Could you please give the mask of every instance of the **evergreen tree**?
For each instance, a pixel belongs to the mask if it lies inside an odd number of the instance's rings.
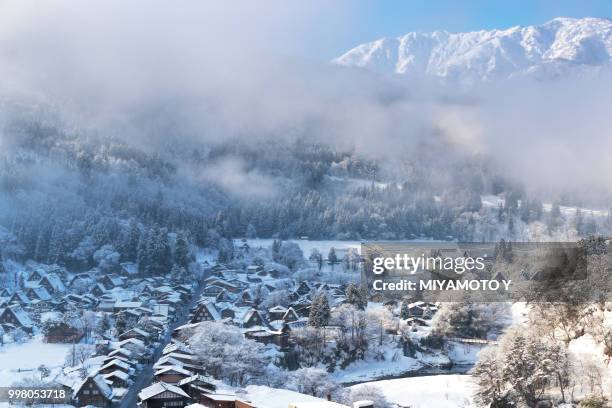
[[[341,261],[339,261],[334,247],[331,247],[328,254],[328,258],[327,261],[329,265],[331,265],[333,272],[334,266],[334,265],[338,264]]]
[[[151,261],[151,258],[149,250],[150,247],[149,242],[149,231],[141,231],[139,238],[137,254],[137,259],[139,271],[142,274],[147,274],[149,270],[149,265]]]
[[[246,230],[245,234],[246,238],[253,239],[257,237],[257,233],[255,227],[253,226],[254,225],[249,223]]]
[[[3,275],[7,273],[7,271],[4,264],[4,260],[2,255],[0,253],[0,275]],[[3,277],[3,281],[6,282],[6,279],[5,281]]]
[[[403,319],[408,319],[410,316],[409,306],[409,302],[407,298],[403,298],[402,301],[400,311],[400,317]]]
[[[274,261],[278,261],[279,257],[279,253],[282,246],[282,242],[281,240],[277,240],[275,239],[272,244],[272,257]]]
[[[188,268],[189,264],[191,260],[189,244],[183,233],[178,233],[177,235],[175,249],[175,264],[183,268]]]
[[[323,258],[321,253],[315,248],[313,248],[310,255],[309,260],[313,262],[317,265],[318,270],[321,271],[323,262]]]
[[[319,293],[315,298],[311,306],[311,310],[309,316],[309,326],[320,328],[325,326],[328,324],[331,314],[330,307],[325,293]]]
[[[132,219],[129,224],[128,230],[121,247],[121,255],[123,259],[135,262],[138,260],[138,254],[141,232],[136,221]]]
[[[357,308],[364,311],[367,306],[367,289],[365,286],[359,287],[353,283],[350,283],[346,290],[346,297],[347,303],[351,304]]]

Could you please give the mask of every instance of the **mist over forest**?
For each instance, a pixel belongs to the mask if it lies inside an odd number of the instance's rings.
[[[96,8],[82,7],[37,9],[8,2],[0,44],[1,102],[0,222],[23,246],[22,255],[41,260],[53,258],[54,241],[61,235],[62,254],[77,250],[85,237],[97,236],[95,244],[125,245],[130,225],[138,225],[139,232],[161,228],[187,234],[196,244],[217,246],[220,239],[246,236],[291,238],[390,239],[434,238],[470,241],[535,238],[528,226],[539,222],[550,237],[562,223],[573,223],[578,235],[607,231],[610,222],[605,217],[561,216],[559,205],[607,210],[610,201],[609,162],[601,158],[611,140],[604,131],[611,84],[607,71],[595,77],[540,81],[521,79],[465,86],[373,74],[295,57],[298,33],[280,37],[298,12],[285,9],[269,23],[269,31],[252,35],[256,23],[219,25],[214,19],[230,16],[233,10],[193,4],[179,11],[159,6],[141,15],[135,5],[113,14],[113,7]],[[483,205],[482,197],[494,195],[501,200],[492,206]],[[317,18],[317,14],[308,7],[299,21]],[[255,17],[265,14],[249,8],[246,16]],[[153,29],[168,24],[179,28],[169,31]],[[132,23],[139,17],[138,31]]]

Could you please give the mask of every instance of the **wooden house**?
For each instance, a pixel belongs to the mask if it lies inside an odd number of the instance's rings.
[[[18,305],[12,305],[7,307],[0,311],[0,324],[4,325],[8,325],[8,327],[20,328],[21,329],[28,333],[32,333],[33,327],[33,322],[25,311]]]
[[[77,328],[69,325],[64,322],[58,322],[58,323],[49,328],[45,336],[44,341],[47,343],[78,343],[84,336],[84,332]]]
[[[215,306],[212,302],[202,302],[197,305],[190,323],[195,323],[205,321],[218,321],[222,319],[221,315],[218,311]]]
[[[87,377],[74,389],[73,399],[77,402],[78,406],[89,406],[89,405],[102,408],[107,408],[111,407],[113,395],[112,389],[105,380],[101,374],[94,374]]]
[[[190,377],[194,375],[194,373],[180,366],[176,365],[172,366],[163,367],[155,371],[154,378],[158,381],[167,383],[172,384],[176,384],[180,381],[186,378]]]
[[[187,393],[195,401],[199,400],[200,396],[203,394],[213,393],[216,388],[213,383],[214,379],[203,375],[194,375],[180,381],[177,385]]]
[[[139,398],[139,407],[144,408],[186,407],[192,401],[189,395],[178,386],[162,382],[157,382],[150,386],[145,388],[138,394]]]

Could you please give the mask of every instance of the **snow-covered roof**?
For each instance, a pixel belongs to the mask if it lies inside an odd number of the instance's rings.
[[[32,287],[28,289],[30,291],[35,292],[34,293],[38,299],[46,301],[46,300],[50,300],[52,297],[49,293],[45,287],[37,286],[39,287]]]
[[[147,400],[161,393],[168,391],[184,397],[189,398],[189,395],[185,393],[182,389],[174,385],[163,382],[159,382],[143,389],[138,395],[141,401]]]
[[[236,396],[231,394],[202,394],[205,396],[216,401],[234,401],[236,400]]]
[[[192,382],[197,381],[208,383],[212,385],[215,381],[213,377],[206,376],[199,374],[195,374],[191,376],[183,379],[178,382],[178,385],[181,386]]]
[[[12,305],[7,308],[14,316],[22,327],[32,327],[33,323],[30,318],[28,314],[18,305]]]
[[[118,378],[124,381],[130,380],[128,379],[130,378],[129,374],[119,370],[116,370],[112,372],[111,373],[103,375],[104,378],[107,379],[114,377]]]
[[[96,385],[102,395],[107,399],[111,399],[113,394],[112,389],[106,382],[103,376],[98,374],[94,374],[96,375],[91,375],[85,378],[75,389],[75,393],[78,393],[83,386],[91,379]]]
[[[142,302],[134,301],[116,301],[114,305],[115,308],[122,308],[127,309],[134,308],[138,308],[142,307]]]
[[[142,346],[142,347],[146,346],[145,342],[143,340],[136,338],[128,338],[117,343],[121,346],[123,346],[127,344],[133,344],[138,346]]]
[[[128,334],[136,334],[142,336],[146,338],[148,338],[152,335],[150,333],[139,328],[133,328],[129,330],[128,330],[120,335],[121,336]]]
[[[202,304],[202,307],[206,308],[206,309],[212,318],[216,321],[221,320],[221,317],[218,311],[215,306],[212,302],[207,302]]]
[[[126,362],[118,359],[114,359],[102,367],[101,366],[101,370],[115,366],[117,366],[129,371],[129,369],[132,367]]]
[[[164,355],[172,353],[176,351],[179,351],[184,354],[193,354],[192,352],[186,344],[177,340],[173,340],[173,341],[165,346],[162,352]]]
[[[182,362],[174,358],[166,356],[162,356],[161,358],[157,360],[153,366],[154,369],[160,369],[165,367],[174,366],[182,366],[183,364]]]
[[[109,353],[109,356],[114,356],[120,354],[121,354],[129,358],[132,356],[132,352],[131,351],[124,348],[119,348]]]
[[[61,292],[65,292],[66,288],[60,278],[57,274],[48,274],[41,279],[41,283],[45,280],[47,280],[54,290]]]
[[[176,372],[183,375],[192,376],[193,372],[189,371],[178,365],[174,365],[172,366],[167,366],[159,368],[154,374],[155,376],[163,374],[170,371]]]

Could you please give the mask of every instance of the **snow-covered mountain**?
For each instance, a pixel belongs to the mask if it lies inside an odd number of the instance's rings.
[[[508,29],[459,33],[436,31],[429,33],[412,32],[398,38],[384,38],[360,45],[331,61],[336,64],[351,67],[360,67],[380,72],[401,74],[415,77],[429,76],[447,80],[469,81],[499,79],[520,76],[532,76],[543,79],[575,74],[581,75],[600,71],[604,67],[609,67],[612,50],[612,20],[601,18],[557,18],[539,26],[513,27]]]

